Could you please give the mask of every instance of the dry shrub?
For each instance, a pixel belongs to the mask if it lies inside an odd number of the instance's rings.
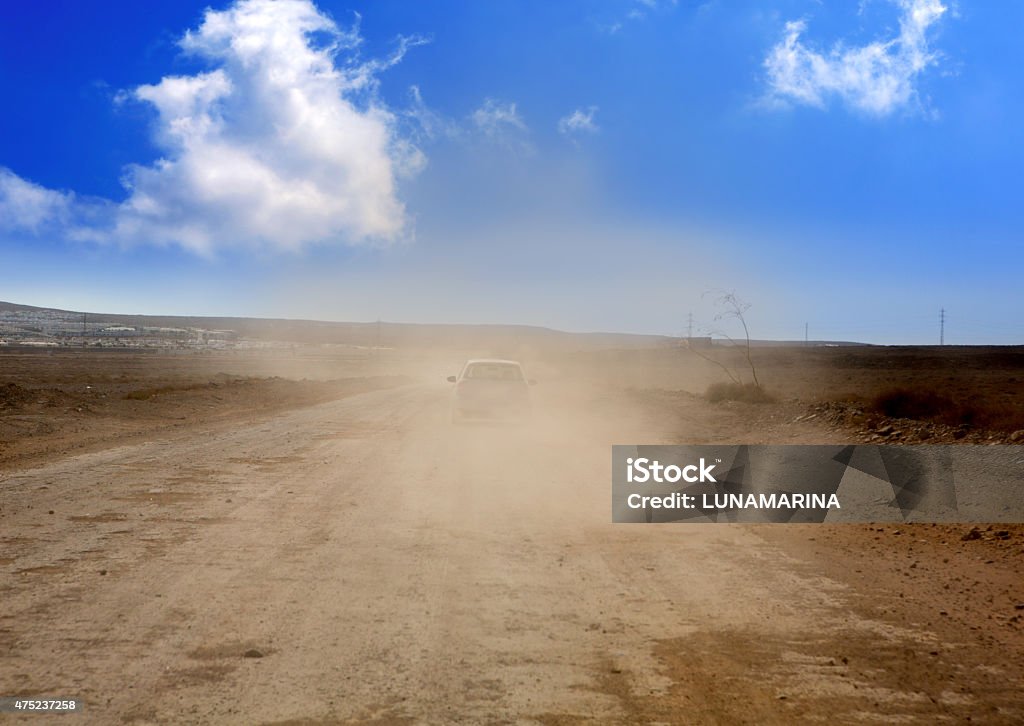
[[[32,392],[14,383],[9,383],[5,385],[0,385],[0,408],[5,407],[9,407],[14,408],[22,406],[30,402],[33,398]]]
[[[719,382],[709,386],[705,394],[706,399],[713,404],[728,401],[737,401],[747,403],[769,403],[774,402],[775,398],[764,390],[761,386],[751,383]]]
[[[966,403],[932,391],[924,391],[903,387],[898,387],[881,392],[872,399],[869,406],[870,410],[888,417],[939,423],[951,426],[964,426],[1013,432],[1024,428],[1024,411],[1017,407],[976,398]]]
[[[886,390],[876,395],[870,403],[871,410],[889,417],[939,422],[954,425],[965,423],[970,424],[974,411],[965,410],[951,399],[946,396],[930,391],[921,391],[903,387],[899,387]]]
[[[157,396],[170,393],[193,391],[209,387],[210,384],[187,384],[183,385],[169,385],[140,389],[129,392],[122,396],[123,400],[149,400]]]

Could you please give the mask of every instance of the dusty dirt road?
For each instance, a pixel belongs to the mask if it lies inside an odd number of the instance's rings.
[[[216,425],[167,433],[151,440],[0,474],[0,694],[83,698],[86,710],[59,723],[549,723],[787,723],[798,721],[862,722],[871,720],[1020,722],[1024,717],[1018,652],[978,670],[970,649],[925,626],[895,623],[863,607],[873,590],[869,580],[856,587],[789,553],[754,527],[610,524],[610,444],[669,440],[638,418],[621,417],[599,428],[555,405],[540,411],[532,428],[450,426],[443,385],[410,385],[364,393],[242,425]]]

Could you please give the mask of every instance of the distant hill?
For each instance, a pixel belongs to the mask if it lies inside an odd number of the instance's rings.
[[[233,331],[244,339],[312,344],[319,343],[398,347],[433,346],[530,345],[543,347],[622,348],[651,347],[673,347],[682,344],[679,337],[608,332],[572,333],[539,326],[492,324],[425,324],[382,322],[336,322],[295,319],[189,316],[140,315],[65,310],[24,305],[0,301],[0,322],[7,323],[38,319],[73,332],[86,322],[91,330],[101,325],[158,328],[173,328]],[[803,345],[803,341],[750,341],[756,346]],[[812,342],[811,345],[858,345],[858,343]]]
[[[616,333],[571,333],[538,326],[490,324],[424,324],[381,322],[337,322],[294,319],[188,316],[139,315],[64,310],[0,302],[0,321],[6,322],[45,319],[64,325],[71,331],[86,322],[91,329],[99,325],[162,328],[183,328],[213,330],[232,330],[244,339],[301,343],[323,343],[412,347],[431,345],[471,346],[513,344],[619,347],[644,347],[677,345],[677,340],[670,337]]]

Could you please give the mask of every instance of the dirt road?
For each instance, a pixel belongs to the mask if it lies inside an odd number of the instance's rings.
[[[75,723],[701,723],[860,722],[882,716],[924,722],[964,719],[1012,723],[1024,717],[1014,673],[992,665],[983,676],[992,686],[984,695],[964,688],[963,651],[929,629],[872,616],[859,605],[871,584],[857,591],[743,526],[610,525],[610,443],[653,442],[643,420],[622,418],[600,430],[556,407],[540,411],[536,427],[454,427],[448,424],[444,386],[410,385],[363,393],[251,424],[176,431],[148,441],[0,474],[0,695],[75,696],[87,704]]]

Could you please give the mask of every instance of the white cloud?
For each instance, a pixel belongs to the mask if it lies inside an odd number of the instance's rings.
[[[491,98],[486,98],[481,106],[469,115],[466,132],[463,136],[464,140],[472,144],[475,139],[481,139],[489,145],[516,156],[529,157],[537,152],[529,137],[529,128],[519,113],[515,102],[501,101]]]
[[[633,0],[617,20],[607,23],[598,23],[597,27],[599,31],[608,35],[615,35],[625,28],[625,23],[642,21],[646,19],[650,13],[669,11],[675,8],[678,0]]]
[[[463,130],[458,123],[435,110],[426,104],[419,87],[414,85],[409,88],[409,106],[401,112],[411,122],[413,134],[419,139],[433,140],[440,138],[458,138],[463,134]]]
[[[402,39],[393,55],[383,60],[362,60],[357,52],[361,41],[358,28],[342,29],[309,0],[239,0],[223,11],[207,10],[199,27],[186,33],[179,44],[185,52],[209,65],[207,71],[187,76],[170,76],[119,95],[155,108],[154,140],[164,156],[152,165],[129,165],[122,178],[129,195],[122,203],[94,203],[93,218],[103,213],[107,221],[69,230],[73,238],[125,244],[177,245],[207,256],[227,247],[293,251],[314,243],[381,244],[397,240],[408,232],[405,209],[398,196],[397,181],[423,167],[425,156],[397,130],[397,117],[376,98],[377,73],[397,63],[416,39]],[[60,198],[27,182],[6,180],[4,185],[36,194],[35,210],[58,211]]]
[[[481,132],[490,137],[498,137],[509,131],[526,131],[526,126],[517,111],[517,105],[513,102],[501,102],[492,98],[487,98],[481,107],[474,111],[471,115],[471,120]]]
[[[837,97],[852,108],[871,115],[882,116],[912,105],[917,99],[916,81],[927,68],[937,63],[939,56],[928,47],[928,30],[940,20],[947,10],[940,0],[893,0],[900,11],[899,32],[896,37],[857,47],[848,47],[839,42],[826,54],[807,46],[801,39],[808,25],[803,20],[787,22],[783,39],[771,50],[764,63],[768,75],[769,101],[799,103],[824,109],[830,97]]]
[[[516,103],[488,97],[484,99],[480,106],[463,118],[454,118],[446,115],[429,106],[424,100],[419,86],[412,86],[409,90],[409,104],[401,113],[409,123],[410,133],[416,139],[429,140],[448,139],[471,145],[482,139],[497,146],[520,151],[533,151],[527,139],[529,128],[520,114]]]
[[[66,219],[74,197],[66,193],[50,190],[21,178],[6,168],[0,167],[0,230],[12,232],[22,232],[39,233],[47,226]]]
[[[577,109],[570,114],[562,118],[558,122],[558,128],[559,132],[565,135],[571,135],[580,132],[584,132],[595,133],[600,129],[594,120],[594,117],[598,109],[596,106],[591,106],[586,109]]]

